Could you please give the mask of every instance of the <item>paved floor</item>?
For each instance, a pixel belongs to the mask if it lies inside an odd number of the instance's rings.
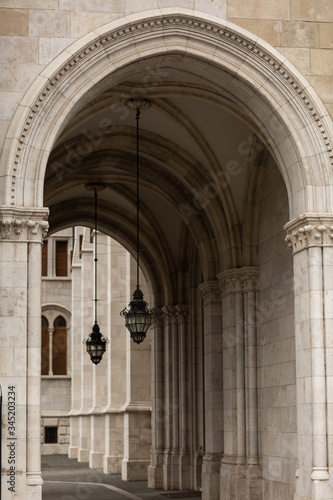
[[[128,499],[137,500],[166,500],[170,498],[184,498],[188,500],[193,500],[201,497],[200,492],[168,492],[148,489],[146,481],[139,481],[123,482],[119,474],[115,474],[105,475],[101,469],[89,469],[88,463],[79,463],[74,459],[70,459],[64,455],[43,455],[42,460],[43,494],[43,500],[124,500]]]

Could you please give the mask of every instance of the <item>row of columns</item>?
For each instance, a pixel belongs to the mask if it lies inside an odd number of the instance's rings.
[[[147,471],[149,463],[151,419],[150,380],[150,351],[149,338],[139,347],[131,341],[120,312],[129,302],[134,281],[136,277],[134,261],[121,245],[105,235],[98,234],[98,314],[97,319],[103,335],[110,340],[102,361],[97,365],[92,364],[82,342],[89,335],[94,321],[93,312],[93,247],[89,229],[75,229],[83,235],[81,248],[75,247],[72,271],[73,300],[72,331],[72,402],[69,456],[81,462],[88,461],[91,468],[102,468],[105,473],[121,473],[124,480],[136,480],[147,479]],[[80,241],[77,234],[76,243]]]

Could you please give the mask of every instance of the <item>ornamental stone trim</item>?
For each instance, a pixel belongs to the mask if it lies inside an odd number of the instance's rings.
[[[290,248],[292,248],[293,254],[295,254],[307,248],[312,247],[333,246],[333,215],[325,214],[306,214],[296,218],[285,225],[284,228],[287,232],[285,240]]]
[[[217,275],[220,284],[222,296],[224,296],[233,293],[244,293],[252,291],[259,291],[259,267],[253,266],[247,266],[249,267],[236,268],[227,270]]]
[[[78,66],[84,70],[85,63],[94,57],[98,58],[101,53],[108,55],[109,49],[132,42],[134,37],[143,39],[145,34],[155,34],[162,31],[165,35],[169,32],[181,32],[187,35],[194,34],[205,40],[218,47],[226,46],[230,51],[230,48],[236,50],[237,54],[244,53],[244,59],[256,61],[261,70],[265,69],[270,74],[274,73],[284,87],[288,87],[296,102],[295,107],[299,106],[306,111],[311,119],[317,126],[331,165],[333,165],[333,150],[325,124],[320,112],[306,88],[296,81],[292,73],[288,71],[287,66],[270,52],[265,50],[263,45],[259,46],[256,40],[252,40],[232,28],[230,24],[226,25],[201,18],[190,17],[186,14],[162,15],[143,20],[129,21],[127,24],[109,31],[84,47],[74,55],[68,59],[60,69],[50,77],[31,105],[19,138],[14,157],[11,180],[11,204],[15,204],[16,179],[17,171],[21,163],[22,154],[29,143],[28,137],[34,124],[42,112],[45,116],[47,104],[52,105],[52,96],[59,94],[59,88]]]
[[[48,214],[49,213],[48,209],[40,209],[24,210],[2,207],[0,210],[0,240],[19,241],[42,241],[47,235],[49,224],[47,220]]]
[[[199,288],[204,307],[208,306],[215,302],[219,302],[221,299],[221,294],[220,287],[218,281],[216,281],[210,280],[212,281],[207,281],[198,286],[200,287]]]

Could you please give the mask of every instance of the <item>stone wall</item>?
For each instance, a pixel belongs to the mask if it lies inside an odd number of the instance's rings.
[[[267,166],[263,187],[259,233],[260,290],[259,301],[259,336],[258,340],[259,366],[259,444],[263,477],[263,500],[291,500],[293,492],[297,460],[296,397],[296,384],[294,318],[294,300],[292,290],[292,256],[284,240],[285,236],[283,225],[288,219],[287,193],[278,169],[271,163]]]
[[[111,2],[81,0],[17,0],[13,3],[6,0],[0,0],[0,31],[1,41],[0,68],[1,72],[0,97],[1,116],[0,127],[0,147],[1,149],[11,119],[19,102],[34,80],[51,61],[77,39],[101,26],[121,17],[142,11],[142,3],[129,0],[115,0]],[[221,0],[217,2],[209,2],[202,0],[180,0],[176,1],[160,0],[151,0],[144,3],[147,10],[170,7],[176,10],[180,7],[208,13],[232,22],[260,37],[277,49],[307,78],[332,115],[333,111],[333,13],[330,0],[310,0],[306,2],[299,0],[282,0],[278,2],[263,0],[250,0],[245,3],[240,0]]]

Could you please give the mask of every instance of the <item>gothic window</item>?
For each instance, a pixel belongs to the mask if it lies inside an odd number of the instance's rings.
[[[54,321],[53,342],[52,346],[53,370],[53,375],[63,375],[67,373],[67,336],[66,321],[62,316],[58,316]]]
[[[56,276],[67,276],[68,274],[68,241],[66,240],[57,240],[56,243]]]
[[[62,316],[58,316],[55,320],[51,329],[48,320],[42,315],[42,352],[41,375],[67,375],[67,326],[66,321]]]
[[[42,341],[41,362],[41,374],[44,375],[48,375],[49,373],[49,359],[50,355],[49,346],[49,323],[47,319],[43,316],[42,317]]]
[[[42,248],[42,276],[47,276],[48,272],[48,242],[46,239],[43,243]]]

